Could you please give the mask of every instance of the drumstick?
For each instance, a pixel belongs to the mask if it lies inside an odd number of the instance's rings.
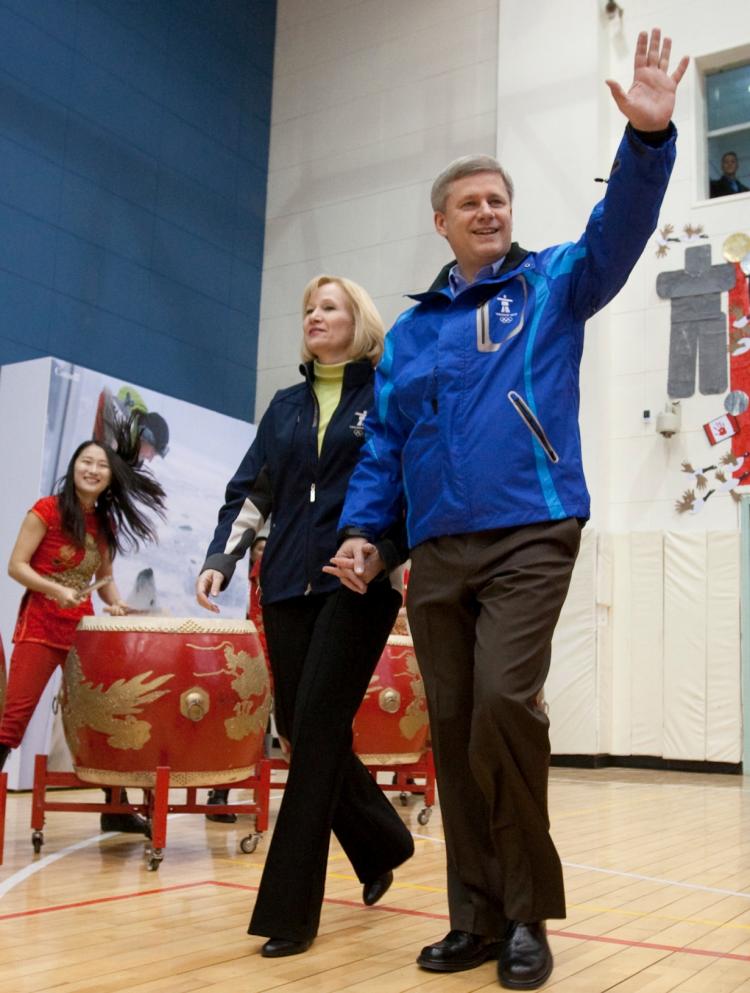
[[[98,580],[86,587],[81,592],[87,596],[114,581],[112,576],[108,576]]]

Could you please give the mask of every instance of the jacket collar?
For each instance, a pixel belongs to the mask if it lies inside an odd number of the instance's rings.
[[[359,386],[365,383],[372,377],[373,371],[373,367],[367,358],[347,363],[344,369],[343,388],[346,389]],[[299,371],[305,378],[311,387],[315,379],[314,370],[314,363],[312,360],[299,366]]]
[[[520,265],[530,253],[515,242],[513,242],[498,273],[490,278],[484,279],[482,283],[495,283],[503,279]],[[427,299],[437,293],[445,294],[449,287],[449,275],[450,271],[456,263],[455,259],[445,265],[441,270],[427,291],[422,293],[409,294],[410,298],[420,301]]]

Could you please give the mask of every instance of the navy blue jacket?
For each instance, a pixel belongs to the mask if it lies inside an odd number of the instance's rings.
[[[227,487],[224,504],[202,570],[214,569],[224,574],[226,585],[266,519],[271,516],[270,532],[262,560],[260,577],[264,604],[310,593],[328,593],[340,588],[339,580],[320,571],[337,549],[336,529],[349,479],[356,464],[364,438],[364,423],[372,408],[374,370],[367,360],[348,363],[344,372],[341,398],[326,431],[319,457],[317,448],[318,404],[313,389],[313,362],[301,367],[305,381],[276,393],[260,422],[255,439]],[[377,543],[388,572],[406,556],[402,537],[399,548],[389,540]],[[395,539],[404,526],[398,525],[394,533]]]

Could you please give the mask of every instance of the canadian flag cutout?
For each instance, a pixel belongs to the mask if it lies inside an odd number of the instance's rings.
[[[728,439],[737,434],[739,427],[738,421],[734,415],[727,413],[714,419],[703,425],[704,430],[711,445],[714,445]]]

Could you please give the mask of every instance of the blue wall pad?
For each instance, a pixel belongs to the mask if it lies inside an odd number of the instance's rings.
[[[0,303],[0,365],[51,354],[247,421],[254,409],[276,7],[275,0],[0,0]]]

